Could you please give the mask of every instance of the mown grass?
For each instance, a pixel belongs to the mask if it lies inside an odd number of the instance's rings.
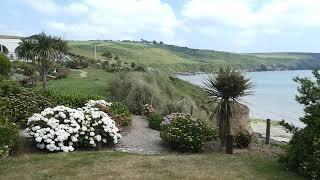
[[[178,154],[156,155],[142,155],[113,152],[75,152],[73,153],[59,153],[43,155],[26,155],[18,157],[11,157],[5,160],[0,160],[0,179],[288,179],[292,180],[301,178],[294,174],[285,170],[274,158],[263,155],[251,154],[239,154],[229,155],[217,153],[205,154]]]
[[[66,78],[57,80],[54,80],[48,81],[48,89],[56,90],[62,92],[74,92],[78,94],[89,95],[89,94],[94,95],[99,95],[105,97],[109,97],[107,89],[109,88],[109,85],[112,80],[114,76],[114,73],[109,73],[105,71],[97,69],[85,69],[83,70],[87,72],[87,77],[80,77],[80,73],[79,71],[71,70],[71,71],[70,75]],[[41,89],[41,85],[38,85],[36,88]]]

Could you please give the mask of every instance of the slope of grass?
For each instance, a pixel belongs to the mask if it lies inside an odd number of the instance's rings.
[[[279,68],[296,69],[310,69],[320,65],[320,54],[314,53],[267,53],[245,54],[231,53],[219,51],[209,50],[189,49],[191,48],[169,45],[149,44],[138,42],[103,41],[98,41],[97,54],[98,59],[102,59],[104,58],[100,55],[107,50],[118,56],[123,60],[127,62],[133,62],[143,64],[153,68],[162,70],[168,72],[195,72],[199,71],[206,72],[211,72],[221,65],[230,65],[238,69],[249,70],[258,70],[261,64],[267,65],[269,67],[275,69]],[[94,56],[94,47],[93,43],[97,41],[70,41],[69,44],[73,53],[93,58]]]
[[[79,71],[71,70],[71,71],[70,75],[66,78],[57,80],[54,80],[48,81],[48,88],[51,89],[63,92],[74,92],[80,94],[88,95],[90,94],[95,95],[99,95],[104,97],[108,97],[108,93],[107,89],[114,76],[114,73],[109,73],[105,71],[97,69],[84,69],[84,71],[87,71],[87,77],[81,77]],[[41,85],[38,85],[37,88],[41,89]]]
[[[59,153],[43,155],[26,155],[18,157],[14,157],[4,160],[0,160],[0,179],[288,179],[292,180],[297,179],[302,179],[294,174],[285,170],[274,158],[261,155],[251,154],[239,154],[229,155],[216,153],[206,154],[198,154],[186,155],[180,154],[158,155],[140,155],[112,152],[76,152],[72,153]]]

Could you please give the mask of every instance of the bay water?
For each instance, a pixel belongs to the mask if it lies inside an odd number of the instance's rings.
[[[298,103],[295,99],[295,97],[298,93],[297,90],[298,84],[292,80],[297,76],[302,77],[312,77],[312,72],[308,70],[297,70],[295,71],[275,71],[253,72],[248,72],[244,73],[247,77],[251,78],[253,85],[253,94],[245,97],[241,99],[241,102],[247,105],[250,109],[250,118],[260,119],[264,119],[281,120],[283,119],[297,126],[303,126],[303,124],[298,118],[304,115],[303,106]],[[196,85],[203,86],[205,81],[208,77],[208,74],[198,74],[194,75],[178,75],[177,77],[181,79],[192,83]]]

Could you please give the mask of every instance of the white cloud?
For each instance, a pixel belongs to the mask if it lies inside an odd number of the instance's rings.
[[[297,30],[305,28],[320,28],[320,22],[318,19],[320,16],[320,0],[267,0],[269,1],[254,0],[187,0],[181,11],[184,21],[189,27],[193,27],[193,31],[197,31],[201,33],[208,25],[211,26],[217,27],[215,32],[218,34],[226,34],[232,42],[238,45],[245,46],[251,45],[260,36],[271,36],[278,35],[286,31]],[[234,32],[232,33],[224,33],[227,31]]]
[[[41,13],[48,15],[53,15],[59,12],[59,7],[54,0],[25,0],[25,2],[35,10]]]
[[[72,15],[79,15],[84,14],[88,12],[88,6],[86,6],[86,5],[82,3],[78,3],[72,2],[72,3],[64,7],[64,10],[68,13]]]
[[[320,15],[320,0],[271,0],[262,2],[261,0],[223,0],[225,1],[217,0],[189,0],[184,6],[182,10],[182,15],[188,19],[205,19],[210,22],[214,22],[228,26],[232,26],[240,28],[267,27],[282,27],[291,25],[300,26],[313,26],[320,27],[320,23],[317,19]]]
[[[136,36],[146,34],[154,34],[156,35],[155,39],[173,43],[176,43],[175,34],[176,30],[182,23],[177,19],[173,10],[170,5],[159,0],[123,0],[119,1],[109,0],[81,0],[64,6],[65,13],[71,13],[77,15],[72,23],[68,23],[63,21],[53,21],[48,23],[50,28],[61,31],[68,34],[78,35],[82,37],[91,36],[116,39],[126,37],[136,37],[137,40],[143,37]]]

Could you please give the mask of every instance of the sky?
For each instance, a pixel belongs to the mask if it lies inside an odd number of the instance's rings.
[[[90,39],[107,40],[138,40],[142,39],[162,41],[166,43],[194,48],[246,53],[251,52],[320,52],[320,0],[0,0],[1,19],[0,24],[0,34],[27,36],[42,32],[57,35],[69,40],[86,40]]]

